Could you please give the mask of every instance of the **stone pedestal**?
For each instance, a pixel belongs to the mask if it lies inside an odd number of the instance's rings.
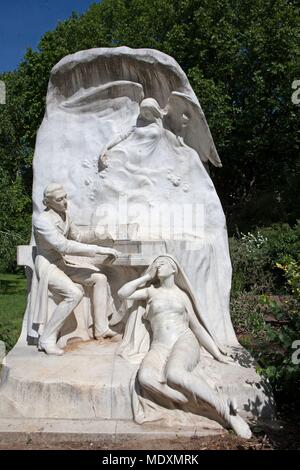
[[[133,420],[130,389],[130,382],[138,369],[138,364],[131,364],[117,354],[119,343],[111,340],[79,342],[69,344],[66,348],[66,354],[61,357],[47,355],[33,346],[29,347],[21,338],[18,343],[5,359],[3,365],[0,393],[0,418],[64,419],[129,421]],[[217,363],[203,351],[201,357],[201,367],[209,372],[208,377],[212,384],[220,383],[225,393],[236,397],[241,415],[253,421],[259,418],[270,419],[273,415],[273,404],[267,385],[255,371],[255,365],[250,355],[243,348],[236,348],[230,352],[236,359],[238,365],[230,365]],[[198,416],[190,414],[189,425],[199,430],[209,422],[210,429],[221,429],[219,424],[201,416],[201,406]]]

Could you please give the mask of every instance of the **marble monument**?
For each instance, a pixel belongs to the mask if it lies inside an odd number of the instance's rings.
[[[174,59],[156,50],[118,47],[87,50],[65,57],[51,70],[45,116],[38,133],[33,165],[33,233],[30,245],[18,247],[18,263],[26,267],[29,288],[21,338],[4,360],[0,391],[0,418],[18,418],[104,420],[137,424],[141,430],[148,425],[175,429],[212,430],[218,432],[225,427],[246,438],[251,436],[250,423],[274,417],[274,401],[268,382],[257,374],[255,361],[239,344],[232,325],[229,309],[231,270],[225,215],[209,174],[209,165],[222,166],[203,111],[183,71]]]

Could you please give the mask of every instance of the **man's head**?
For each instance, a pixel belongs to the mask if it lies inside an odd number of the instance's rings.
[[[56,212],[61,213],[65,213],[67,209],[67,194],[62,185],[54,183],[47,186],[44,191],[44,197],[43,202],[46,207],[52,209]]]

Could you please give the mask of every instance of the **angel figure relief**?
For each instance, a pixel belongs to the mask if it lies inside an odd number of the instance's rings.
[[[157,185],[162,186],[158,181],[163,177],[169,181],[173,187],[184,186],[186,191],[187,185],[183,183],[190,178],[190,173],[194,165],[199,163],[199,157],[205,165],[209,159],[212,164],[218,167],[222,165],[212,140],[207,132],[207,125],[201,109],[189,96],[179,92],[172,92],[168,100],[166,107],[162,109],[155,98],[144,98],[139,105],[139,113],[135,125],[118,134],[116,138],[107,144],[100,155],[98,168],[101,176],[104,180],[103,187],[109,191],[121,192],[126,189],[126,180],[130,175],[131,181],[131,187],[135,185],[135,189],[130,190],[130,197],[141,199],[143,193],[145,199],[151,200]],[[117,173],[118,185],[112,176]]]

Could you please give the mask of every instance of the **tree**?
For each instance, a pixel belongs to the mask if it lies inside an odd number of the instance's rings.
[[[75,14],[42,37],[37,51],[28,50],[19,68],[7,76],[8,86],[8,106],[0,108],[1,129],[0,134],[0,147],[1,165],[7,168],[11,177],[19,175],[23,180],[26,191],[30,194],[30,168],[37,130],[43,118],[48,79],[52,67],[64,56],[80,50],[96,47],[113,47],[124,45],[135,48],[144,47],[156,48],[174,57],[186,72],[204,110],[220,155],[224,165],[222,169],[210,170],[225,210],[230,231],[247,230],[256,225],[265,225],[277,221],[293,223],[300,216],[299,175],[299,108],[291,102],[291,83],[300,76],[299,44],[300,30],[300,10],[298,0],[179,0],[104,0],[93,5],[81,16]]]

